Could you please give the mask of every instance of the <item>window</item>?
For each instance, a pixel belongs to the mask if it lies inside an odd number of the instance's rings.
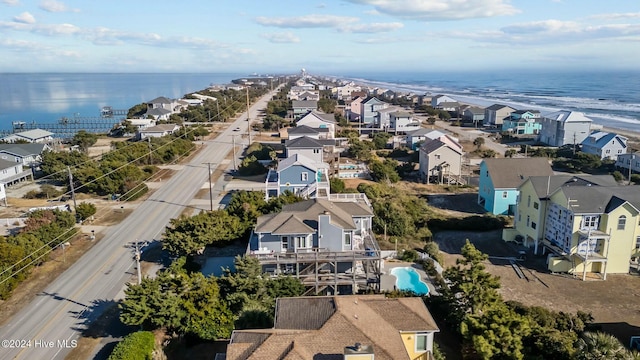
[[[625,229],[626,221],[626,217],[625,215],[621,215],[618,219],[618,220],[617,230],[623,230]]]
[[[502,196],[503,199],[506,199],[508,197],[508,193],[507,191],[503,191]]]
[[[345,235],[344,233],[344,243],[345,247],[351,247],[351,235],[350,233],[346,233]]]
[[[530,207],[531,205],[531,197],[529,194],[527,201],[527,207]]]
[[[296,248],[306,248],[307,246],[306,241],[306,237],[304,236],[299,236],[295,237]]]
[[[599,216],[591,215],[592,216],[586,215],[585,215],[582,220],[582,228],[585,229],[597,229],[598,225]]]
[[[320,149],[313,149],[313,153],[316,154],[318,154],[320,151]]]
[[[287,236],[283,236],[282,239],[282,250],[287,250],[289,246],[289,238]]]
[[[301,180],[304,181],[308,181],[308,173],[306,172],[302,172],[301,175]]]
[[[415,339],[416,337],[416,352],[422,352],[427,351],[428,334],[416,334]]]
[[[518,214],[518,222],[521,222],[521,214]]]
[[[636,240],[636,249],[640,249],[640,236],[638,236]]]
[[[537,225],[535,222],[531,222],[531,227],[532,229],[536,229]]]
[[[527,222],[526,225],[529,226],[530,226],[530,217],[528,214],[527,218]]]
[[[534,209],[538,209],[539,208],[539,204],[538,202],[534,202],[533,205]]]
[[[607,154],[609,154],[610,153],[610,149],[608,149],[604,152]]]

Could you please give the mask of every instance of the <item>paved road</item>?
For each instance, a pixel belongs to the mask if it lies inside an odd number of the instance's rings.
[[[207,141],[201,151],[181,170],[157,190],[121,223],[108,229],[104,238],[58,278],[0,329],[0,340],[14,340],[20,342],[11,348],[3,341],[0,350],[0,359],[63,359],[73,346],[73,341],[77,339],[88,323],[96,319],[108,305],[112,304],[122,292],[123,286],[135,273],[132,251],[128,246],[132,241],[157,241],[170,219],[178,217],[207,179],[208,169],[206,163],[219,164],[231,148],[232,135],[239,133],[233,128],[240,127],[245,134],[248,126],[246,113],[241,116],[214,140]],[[264,109],[275,90],[250,107],[250,119],[256,119],[259,109]]]

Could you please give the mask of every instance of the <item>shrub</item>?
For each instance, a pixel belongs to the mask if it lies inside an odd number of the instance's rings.
[[[442,265],[444,265],[444,258],[442,254],[440,252],[438,244],[432,241],[427,243],[424,247],[424,251],[433,259]]]
[[[76,213],[77,217],[81,220],[84,220],[92,216],[96,213],[97,210],[95,205],[91,203],[85,202],[81,202],[83,203],[78,204],[76,208]]]
[[[419,255],[417,251],[410,249],[411,250],[406,250],[404,251],[400,254],[399,259],[406,262],[414,262],[418,260],[419,259]]]
[[[148,331],[138,331],[128,335],[120,342],[116,345],[108,359],[109,360],[151,360],[153,351],[155,346],[155,341],[153,333]]]
[[[29,190],[23,197],[23,198],[28,199],[35,199],[40,197],[40,191],[36,190]]]

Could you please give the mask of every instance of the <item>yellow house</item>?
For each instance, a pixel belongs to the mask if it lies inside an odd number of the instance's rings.
[[[325,296],[282,298],[277,299],[273,329],[237,330],[233,332],[225,354],[216,354],[216,359],[234,360],[245,359],[310,359],[379,360],[383,359],[432,360],[434,333],[440,331],[421,298],[387,298],[383,295],[342,295],[340,296]]]
[[[585,175],[531,176],[520,185],[518,189],[519,195],[516,206],[514,218],[514,226],[515,234],[520,235],[524,245],[528,247],[533,247],[535,255],[539,253],[541,243],[544,237],[545,222],[550,195],[561,187],[580,186],[619,186],[611,175]],[[513,240],[515,236],[509,236],[505,235],[504,238],[508,240]]]
[[[571,186],[563,185],[549,196],[546,212],[543,239],[544,251],[551,250],[548,263],[550,271],[566,271],[581,276],[585,281],[587,273],[600,273],[605,280],[608,273],[629,273],[630,261],[636,254],[640,240],[640,186]]]

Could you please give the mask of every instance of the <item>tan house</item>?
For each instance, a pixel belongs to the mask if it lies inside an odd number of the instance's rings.
[[[357,360],[425,360],[432,359],[434,334],[440,330],[420,297],[387,299],[382,295],[331,296],[282,298],[277,299],[274,327],[270,329],[238,330],[233,332],[226,354],[217,354],[215,359],[237,360],[266,359],[304,359],[325,360],[334,359]]]
[[[428,184],[433,182],[440,183],[459,183],[461,180],[462,155],[463,155],[462,147],[456,146],[452,144],[444,142],[438,139],[428,139],[420,146],[419,153],[419,171],[421,179]]]
[[[510,119],[511,115],[516,109],[505,105],[499,104],[494,104],[484,109],[484,120],[483,124],[487,126],[496,126],[500,127],[503,123],[505,119]]]

